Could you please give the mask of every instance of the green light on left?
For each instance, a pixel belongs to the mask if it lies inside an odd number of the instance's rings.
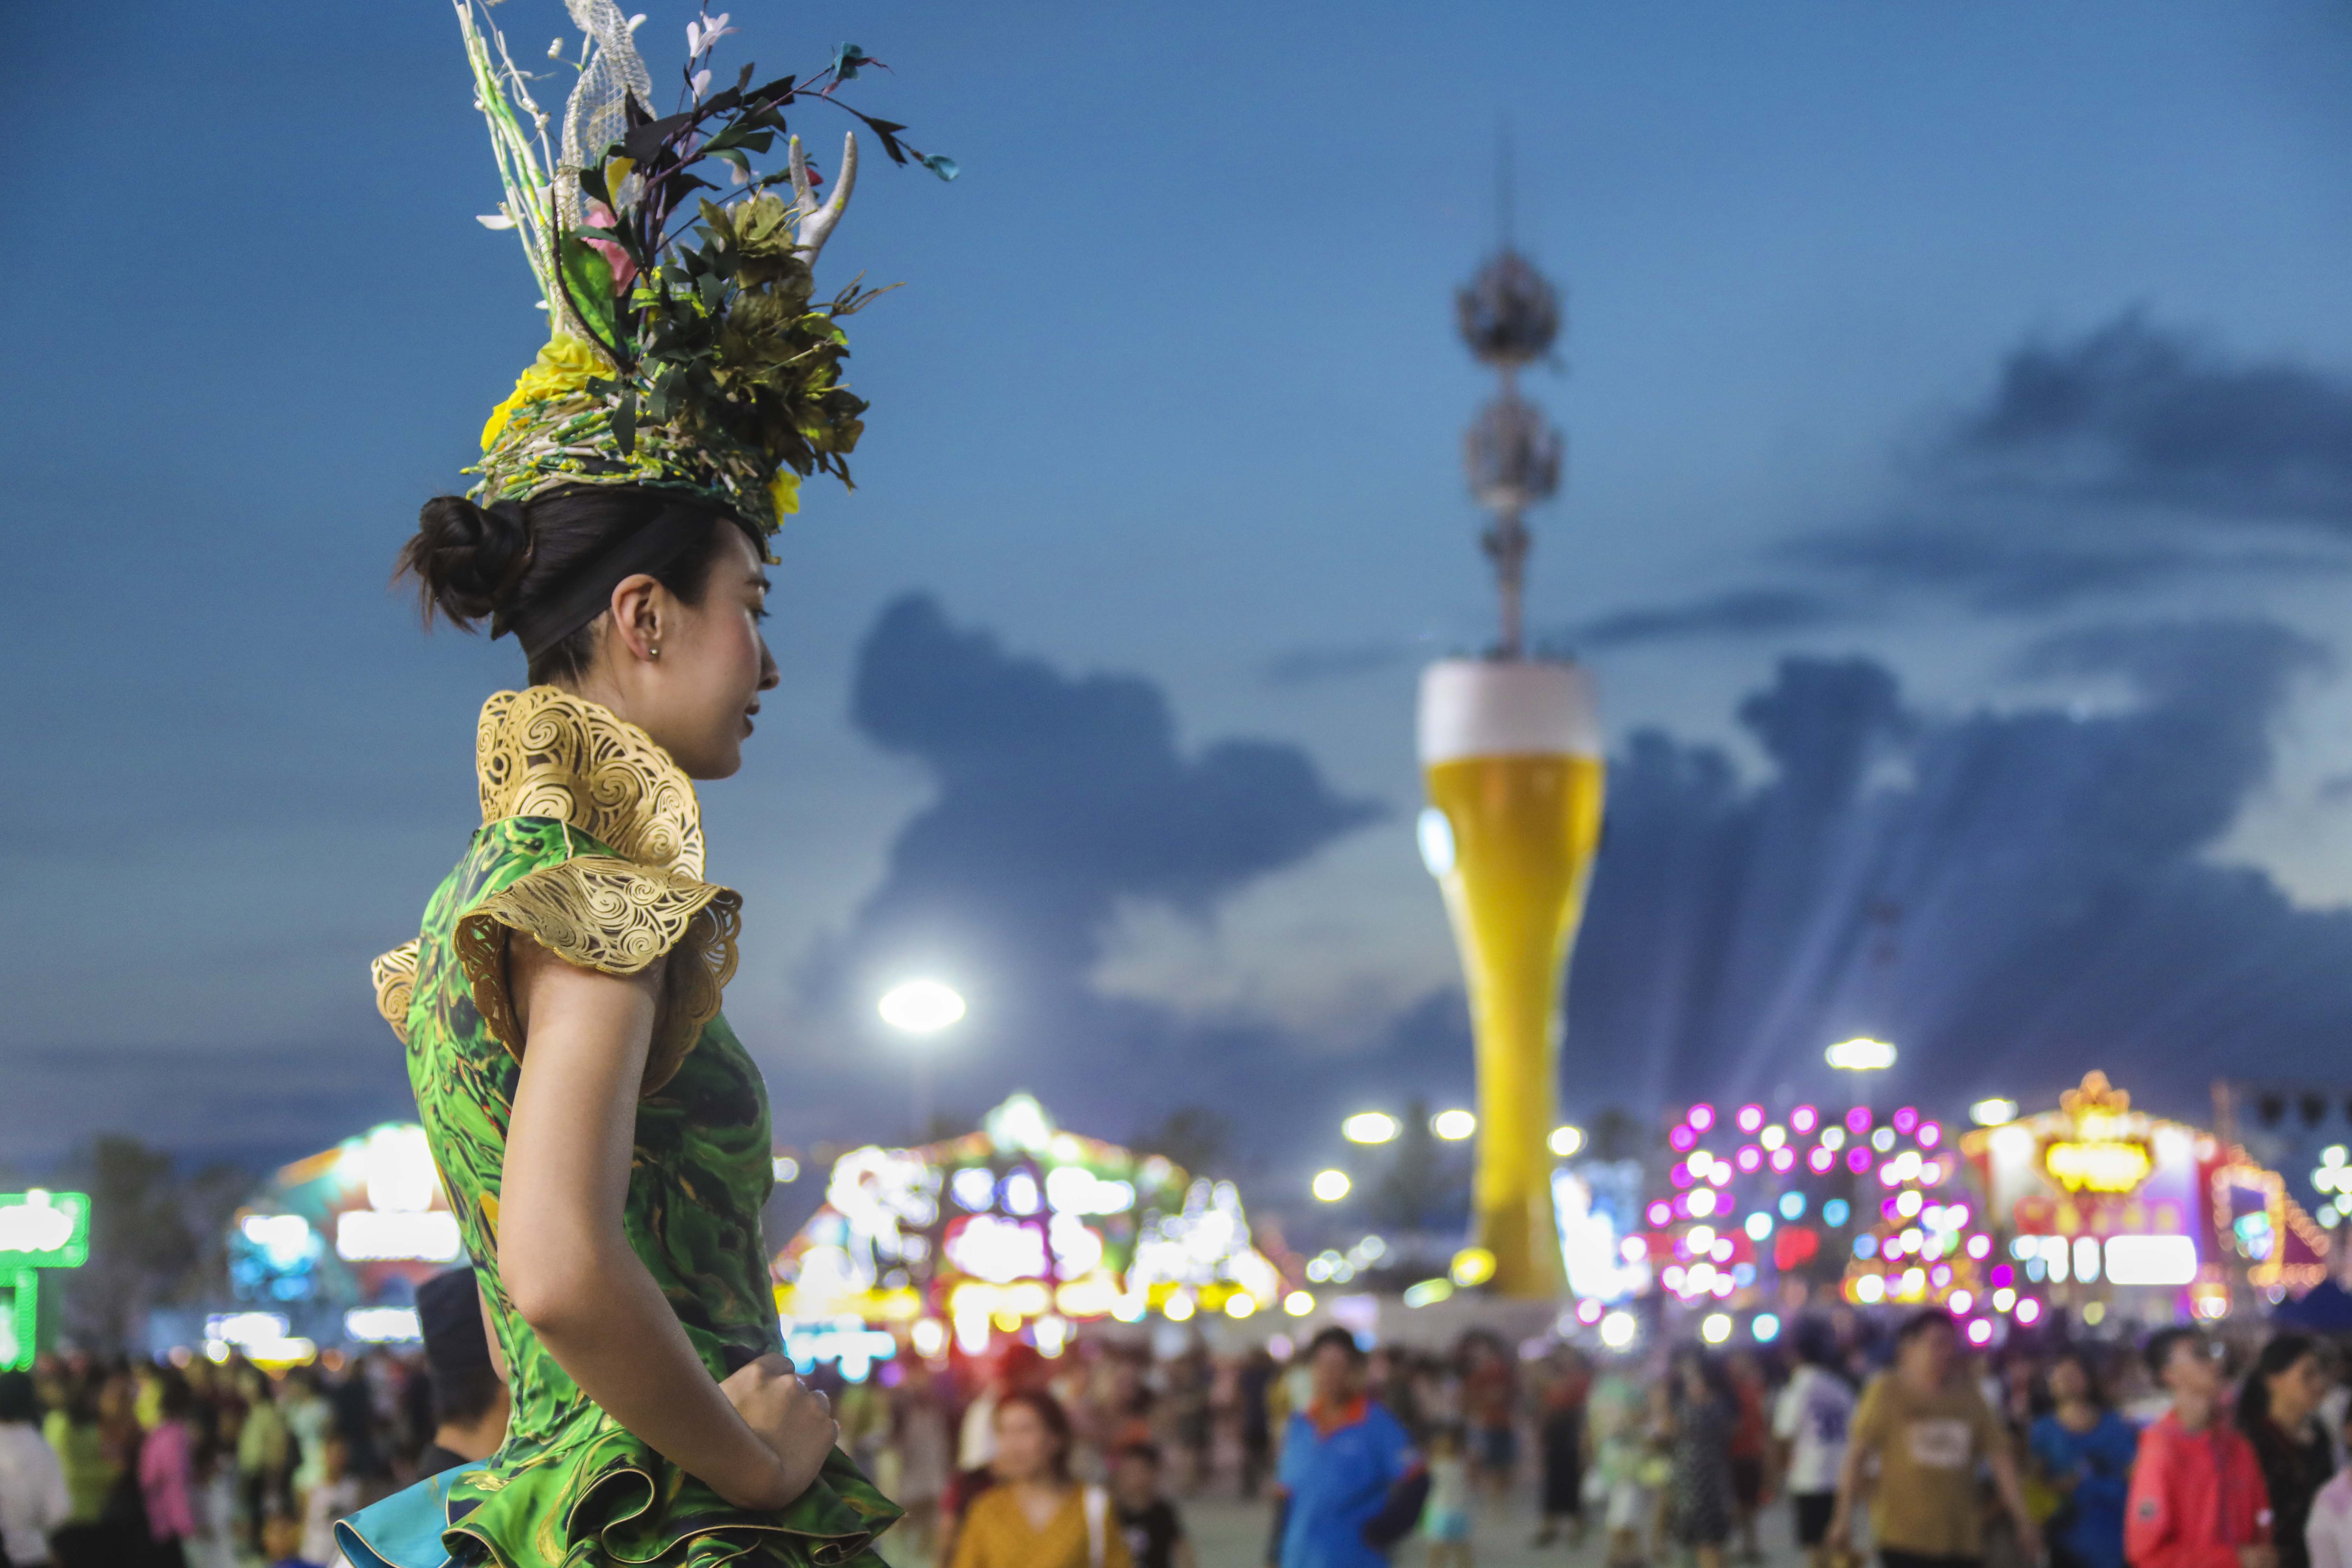
[[[90,1205],[87,1194],[33,1189],[22,1193],[0,1194],[0,1278],[10,1297],[0,1314],[0,1369],[28,1370],[41,1346],[38,1277],[42,1269],[79,1268],[88,1261]]]

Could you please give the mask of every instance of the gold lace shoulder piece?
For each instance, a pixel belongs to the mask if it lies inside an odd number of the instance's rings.
[[[643,1092],[650,1095],[668,1080],[706,1026],[719,1012],[722,990],[735,969],[740,899],[735,892],[675,871],[654,869],[613,857],[587,854],[533,871],[483,900],[457,922],[454,946],[478,1009],[494,1036],[519,1058],[523,1040],[508,989],[507,933],[520,931],[570,963],[618,975],[634,974],[667,957]]]
[[[373,961],[371,968],[379,1012],[404,1046],[407,1041],[407,1016],[419,959],[420,942],[413,940]]]
[[[496,693],[484,705],[478,731],[478,779],[484,822],[520,816],[557,818],[599,840],[627,860],[698,879],[704,871],[705,849],[694,784],[647,733],[602,706],[551,687],[536,686],[523,691]]]

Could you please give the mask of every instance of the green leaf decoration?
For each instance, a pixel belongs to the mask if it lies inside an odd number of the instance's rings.
[[[625,348],[620,340],[613,268],[604,257],[575,234],[562,236],[560,270],[565,287],[567,302],[597,341],[609,350]]]
[[[636,419],[636,392],[634,384],[623,387],[620,399],[611,416],[611,427],[616,447],[624,458],[635,456]]]

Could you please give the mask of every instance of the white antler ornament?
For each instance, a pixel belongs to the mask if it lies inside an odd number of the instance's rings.
[[[812,266],[845,209],[854,186],[857,169],[857,144],[854,132],[845,133],[842,159],[830,196],[820,204],[808,177],[806,162],[800,138],[795,133],[789,140],[789,167],[799,217],[795,231],[798,248]]]

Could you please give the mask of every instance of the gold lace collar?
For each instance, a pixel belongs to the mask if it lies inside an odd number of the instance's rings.
[[[558,818],[593,837],[632,862],[698,879],[704,874],[705,845],[692,782],[646,732],[602,706],[547,685],[518,692],[499,692],[485,702],[478,731],[478,776],[484,823],[517,816]]]

